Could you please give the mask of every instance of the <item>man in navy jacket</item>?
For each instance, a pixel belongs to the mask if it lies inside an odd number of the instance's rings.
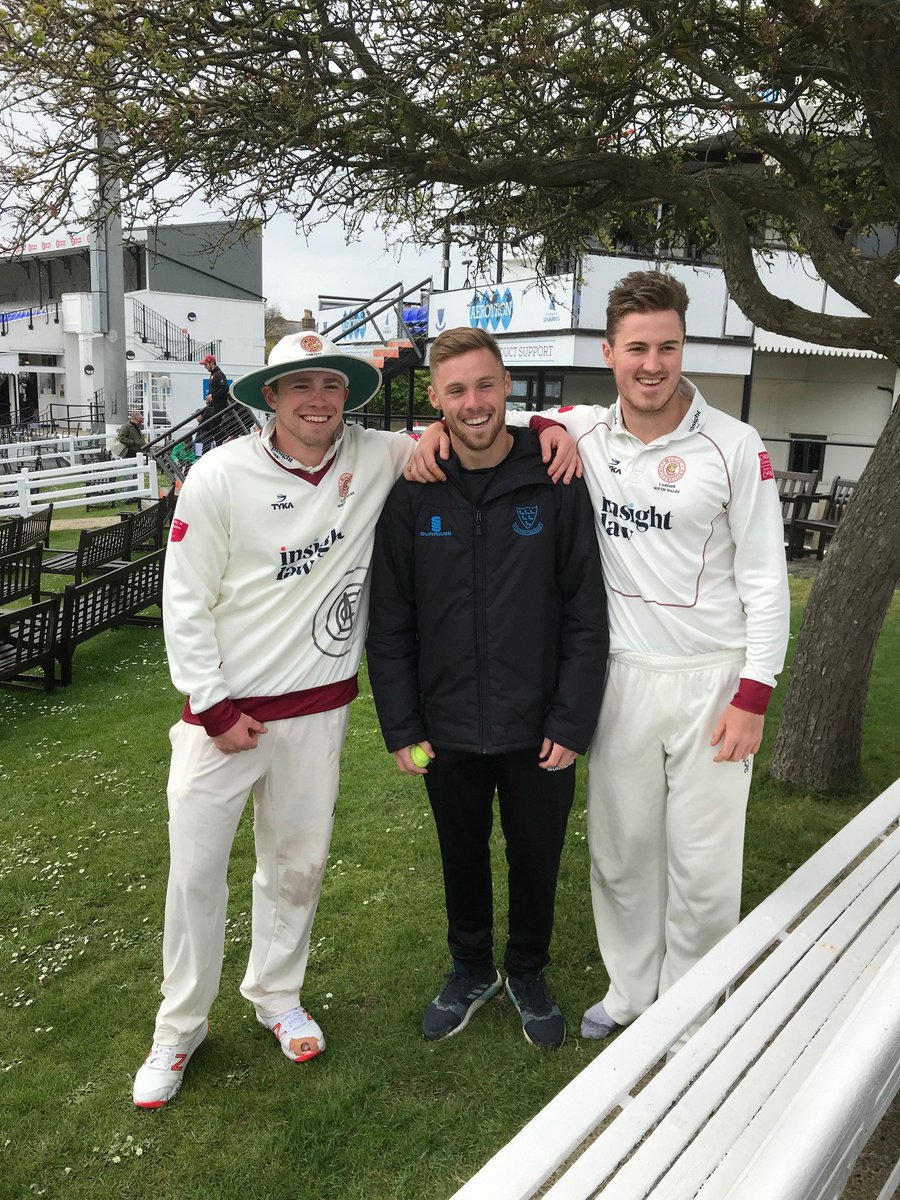
[[[459,329],[444,332],[432,345],[430,399],[443,413],[453,449],[444,484],[424,485],[399,480],[388,500],[377,528],[367,652],[373,691],[385,741],[403,773],[424,775],[441,845],[452,969],[444,987],[425,1013],[422,1033],[432,1041],[457,1033],[504,985],[492,957],[492,890],[489,843],[496,789],[509,863],[509,935],[505,952],[506,990],[521,1015],[525,1036],[535,1045],[557,1048],[564,1041],[566,1024],[545,983],[559,863],[574,792],[576,755],[585,753],[597,722],[608,646],[604,592],[591,506],[583,483],[555,489],[543,464],[535,433],[506,428],[504,407],[511,385],[494,338],[480,330]]]

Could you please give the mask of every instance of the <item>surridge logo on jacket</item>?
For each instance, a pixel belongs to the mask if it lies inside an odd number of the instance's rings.
[[[426,530],[419,530],[419,537],[446,537],[453,536],[453,531],[443,529],[442,524],[442,518],[438,515],[433,515],[430,519],[429,528]]]
[[[340,540],[344,538],[344,533],[333,529],[328,534],[316,539],[308,546],[294,550],[289,550],[283,545],[280,549],[281,563],[275,578],[281,580],[296,575],[308,575],[319,560]]]
[[[670,530],[672,526],[672,510],[663,513],[653,505],[646,509],[637,509],[626,504],[619,504],[604,496],[600,516],[602,528],[610,536],[628,539],[636,532],[645,532],[652,528]]]
[[[512,524],[513,531],[522,536],[533,536],[539,534],[543,528],[543,523],[538,521],[539,505],[532,506],[516,506],[517,521]]]

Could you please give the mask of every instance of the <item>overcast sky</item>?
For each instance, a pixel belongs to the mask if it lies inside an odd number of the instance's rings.
[[[286,318],[299,319],[306,307],[316,311],[318,295],[349,296],[369,299],[401,279],[406,289],[429,277],[433,278],[435,288],[442,288],[441,250],[423,250],[395,235],[389,249],[385,249],[384,235],[371,225],[360,241],[347,245],[340,221],[335,221],[314,230],[307,242],[288,218],[276,218],[266,226],[263,235],[263,291],[269,301],[278,304]],[[455,247],[451,252],[451,287],[461,287],[466,273],[461,261],[462,251]]]

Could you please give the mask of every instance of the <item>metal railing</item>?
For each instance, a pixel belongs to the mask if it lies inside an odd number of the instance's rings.
[[[249,433],[255,432],[260,428],[250,408],[233,400],[221,412],[207,415],[201,410],[149,440],[143,448],[143,452],[153,458],[161,469],[174,480],[183,481],[190,467],[196,460],[198,452],[196,442],[207,449],[210,440],[218,445]],[[195,426],[198,417],[203,417]]]
[[[90,401],[80,404],[67,404],[60,402],[52,402],[48,407],[50,428],[54,431],[64,428],[67,433],[78,431],[84,427],[90,428],[92,432],[104,423],[104,413],[102,403],[102,388],[99,393],[95,392]],[[96,402],[99,394],[101,403]]]
[[[52,321],[55,325],[60,323],[59,302],[54,302],[41,305],[16,307],[9,310],[0,311],[0,337],[8,336],[10,323],[23,320],[28,320],[28,329],[33,331],[35,319],[44,318],[44,323],[48,325]]]
[[[155,347],[163,359],[173,361],[198,361],[207,354],[220,355],[220,340],[201,342],[193,338],[172,322],[134,298],[130,298],[132,309],[132,330],[142,344]]]

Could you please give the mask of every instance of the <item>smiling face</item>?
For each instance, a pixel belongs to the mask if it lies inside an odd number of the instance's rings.
[[[262,388],[263,396],[275,414],[275,431],[273,440],[276,447],[305,465],[314,466],[320,462],[326,450],[332,443],[342,420],[344,405],[348,392],[344,379],[334,372],[319,370],[304,370],[283,377]]]
[[[474,349],[447,359],[432,368],[429,396],[434,407],[443,411],[453,447],[465,468],[494,467],[508,452],[512,441],[505,428],[506,399],[511,389],[510,375],[488,349]]]
[[[605,341],[603,345],[604,361],[613,371],[621,400],[621,415],[627,429],[639,436],[648,433],[658,436],[676,429],[691,402],[678,390],[681,378],[684,343],[684,330],[681,319],[675,310],[630,313],[621,319],[616,329],[613,342]]]

